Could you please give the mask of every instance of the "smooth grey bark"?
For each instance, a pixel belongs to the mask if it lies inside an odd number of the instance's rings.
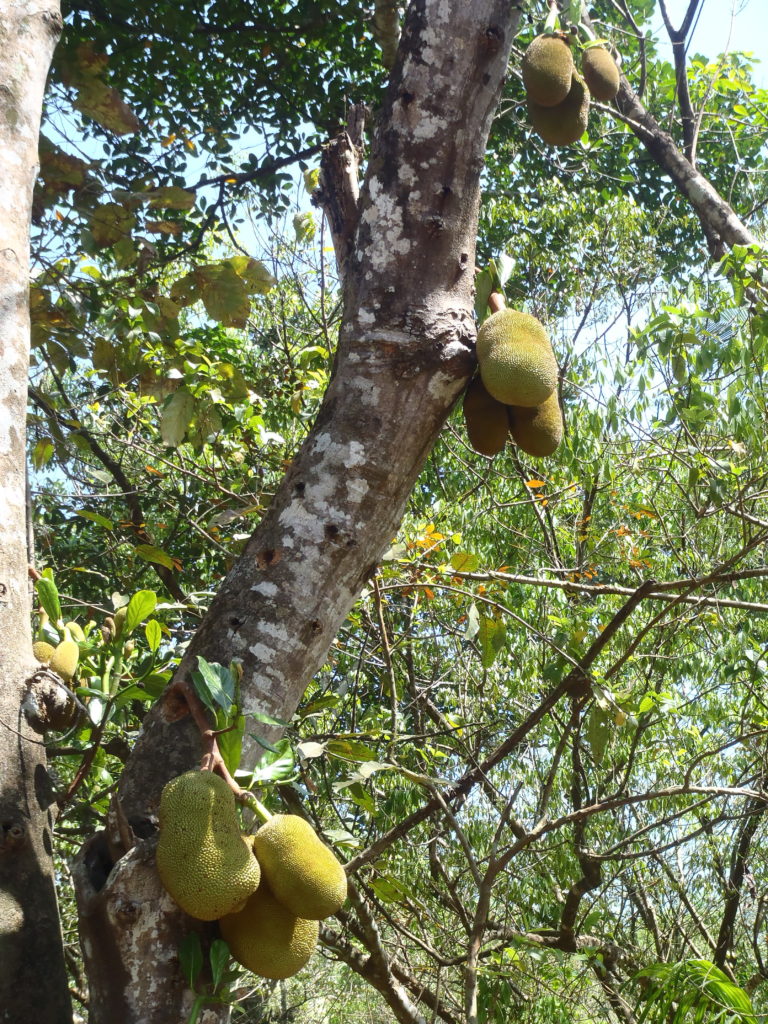
[[[265,712],[281,719],[290,718],[354,600],[396,532],[407,497],[449,411],[474,366],[473,286],[480,175],[490,124],[498,99],[519,11],[505,0],[415,0],[410,6],[362,189],[354,250],[347,263],[343,317],[335,370],[315,425],[281,485],[271,507],[221,589],[183,659],[177,679],[195,667],[197,654],[224,665],[236,658],[244,668],[241,686],[246,713]],[[132,866],[140,873],[142,857],[134,849],[115,872],[103,863],[89,869],[87,848],[75,868],[83,934],[109,919],[112,942],[85,941],[84,949],[93,998],[91,1024],[185,1020],[174,945],[161,941],[174,930],[164,919],[159,926],[160,950],[150,965],[137,947],[132,922],[114,914],[116,884],[129,891]],[[148,717],[120,784],[120,812],[139,835],[150,835],[160,791],[166,780],[197,763],[200,742],[188,716],[178,717],[178,700],[161,701]],[[129,995],[142,988],[143,1006],[133,1006]],[[113,987],[109,1000],[94,991],[102,984]],[[278,730],[260,728],[266,739],[275,739]],[[152,970],[153,985],[141,985],[147,971]]]
[[[0,918],[0,1020],[14,1022],[33,1019],[41,1024],[64,1024],[72,1019],[56,900],[52,859],[53,795],[40,738],[29,727],[22,712],[27,680],[36,667],[32,654],[31,609],[28,575],[25,466],[25,432],[29,346],[29,231],[32,191],[37,171],[37,146],[44,88],[50,60],[62,26],[58,5],[49,0],[10,0],[0,12],[0,350],[0,628]]]

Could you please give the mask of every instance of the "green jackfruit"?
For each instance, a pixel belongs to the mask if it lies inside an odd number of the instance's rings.
[[[507,411],[505,406],[490,395],[479,376],[473,379],[464,395],[463,411],[468,438],[474,450],[487,456],[494,456],[505,447],[507,432]]]
[[[56,649],[51,644],[44,641],[38,641],[33,644],[33,654],[37,661],[47,665]]]
[[[74,640],[66,639],[58,644],[50,657],[48,667],[67,682],[71,681],[76,671],[79,658],[79,646]]]
[[[569,145],[579,140],[587,128],[590,99],[590,95],[583,78],[574,70],[572,74],[572,81],[569,93],[561,103],[552,107],[546,107],[538,104],[529,98],[528,103],[529,114],[532,126],[544,141],[551,145],[560,147]]]
[[[521,65],[523,82],[528,98],[539,105],[547,107],[554,106],[562,102],[568,94],[571,87],[571,78],[574,67],[573,59],[569,45],[561,37],[552,35],[540,35],[534,39],[525,52]]]
[[[121,636],[124,626],[127,614],[127,605],[126,605],[119,608],[115,611],[113,620],[115,625],[114,635],[117,637]]]
[[[612,56],[603,46],[589,48],[585,50],[582,59],[582,72],[590,93],[595,100],[608,102],[614,99],[618,92],[620,84],[620,72]]]
[[[483,384],[492,397],[506,405],[537,406],[547,399],[557,384],[558,368],[545,328],[536,318],[526,313],[510,309],[503,309],[491,315],[480,327],[477,338],[477,355]]]
[[[309,960],[318,940],[319,926],[317,921],[298,918],[274,897],[264,881],[250,898],[242,910],[222,917],[219,923],[221,934],[229,946],[232,956],[249,970],[260,976],[272,979],[284,979],[297,973]]]
[[[544,457],[552,454],[558,448],[563,436],[563,422],[557,392],[553,392],[541,405],[532,408],[509,407],[509,420],[510,432],[515,443],[527,454],[536,457]]]
[[[68,629],[73,639],[79,642],[85,642],[86,638],[82,627],[76,621],[72,621],[65,623],[65,628]]]
[[[262,873],[276,898],[295,915],[305,919],[318,920],[335,913],[346,899],[347,883],[345,871],[332,851],[320,840],[308,822],[297,815],[275,815],[257,830],[252,847],[261,865]]]
[[[157,867],[163,885],[179,906],[191,916],[203,920],[213,920],[240,909],[259,885],[261,873],[250,844],[240,833],[233,792],[224,780],[211,772],[191,771],[171,780],[162,791],[159,809],[159,836],[157,850]]]

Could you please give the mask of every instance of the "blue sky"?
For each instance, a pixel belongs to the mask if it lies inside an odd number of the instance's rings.
[[[768,87],[768,0],[704,0],[689,47],[691,53],[699,52],[712,59],[726,49],[750,52],[762,62],[755,70],[756,83],[763,87]],[[688,5],[688,0],[666,0],[672,26],[678,27],[681,23]],[[654,22],[660,40],[666,37],[661,17],[657,12]]]

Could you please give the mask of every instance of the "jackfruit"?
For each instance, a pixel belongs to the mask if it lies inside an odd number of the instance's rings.
[[[479,376],[473,379],[464,396],[463,411],[468,438],[474,450],[487,456],[494,456],[505,447],[507,432],[507,411],[505,406],[490,395]]]
[[[557,392],[553,392],[541,405],[532,408],[518,407],[510,407],[509,412],[510,432],[515,443],[527,454],[536,457],[544,457],[552,454],[558,448],[563,436],[563,422]]]
[[[483,384],[492,397],[506,405],[537,406],[547,399],[557,385],[558,367],[545,328],[536,318],[526,313],[510,309],[502,309],[491,315],[479,328],[477,339],[477,355]]]
[[[67,682],[71,681],[76,671],[79,658],[79,646],[74,640],[65,639],[57,645],[50,657],[48,667]]]
[[[587,128],[590,98],[584,79],[574,70],[572,74],[571,87],[567,97],[559,104],[552,107],[545,107],[528,98],[528,109],[532,126],[544,141],[551,145],[559,147],[569,145],[579,140]]]
[[[318,920],[335,913],[343,905],[347,892],[347,882],[344,870],[332,851],[320,840],[308,822],[297,815],[275,815],[259,828],[254,837],[253,850],[261,865],[262,873],[275,897],[295,915],[304,919]]]
[[[115,626],[114,635],[117,637],[121,636],[124,626],[127,614],[127,604],[117,609],[114,614],[114,622]]]
[[[203,920],[213,920],[241,909],[259,884],[261,875],[259,863],[253,854],[250,843],[240,834],[233,791],[221,777],[208,771],[190,771],[171,780],[162,791],[159,809],[159,835],[156,858],[158,871],[163,885],[179,906],[191,916]]]
[[[525,52],[521,65],[523,82],[528,99],[544,107],[554,106],[562,102],[569,93],[574,65],[570,47],[561,37],[552,35],[540,35],[534,39]]]
[[[590,93],[595,100],[608,102],[614,99],[618,93],[620,82],[620,72],[611,54],[602,45],[585,50],[582,59],[582,72]]]
[[[55,649],[51,644],[44,641],[38,641],[33,644],[33,654],[37,661],[45,664],[49,663]]]
[[[257,891],[251,895],[242,911],[223,916],[219,922],[221,934],[229,946],[232,957],[255,974],[272,979],[284,979],[297,973],[309,960],[318,940],[319,926],[318,921],[299,918],[278,901],[263,880]]]
[[[65,628],[69,630],[72,638],[76,641],[81,642],[85,642],[86,638],[82,627],[76,621],[71,621],[66,623],[65,624]]]

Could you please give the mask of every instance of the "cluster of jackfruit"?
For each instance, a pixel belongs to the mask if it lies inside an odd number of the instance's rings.
[[[32,644],[32,653],[39,664],[59,678],[60,683],[55,683],[50,676],[47,684],[40,678],[36,683],[35,692],[30,691],[25,706],[25,714],[30,725],[38,732],[64,731],[76,724],[84,707],[73,693],[82,655],[87,655],[99,644],[109,644],[122,637],[128,606],[123,606],[115,612],[114,617],[107,617],[99,631],[95,621],[88,622],[84,628],[76,621],[64,622],[62,618],[53,624],[44,610],[39,611],[40,620],[37,632],[38,639]],[[130,640],[122,646],[124,657],[130,656],[134,645]]]
[[[563,438],[563,424],[557,393],[558,368],[546,330],[534,316],[511,309],[501,309],[486,319],[477,333],[477,354],[480,373],[470,384],[464,399],[463,411],[469,440],[475,450],[491,457],[503,449],[508,431],[519,448],[531,456],[542,457],[553,454]]]
[[[582,60],[582,74],[577,70],[567,37],[559,34],[541,34],[533,40],[524,54],[521,67],[531,124],[544,141],[553,146],[566,146],[578,141],[586,130],[591,96],[600,101],[610,101],[617,95],[620,82],[619,70],[609,51],[599,44],[584,49]]]
[[[44,733],[50,730],[65,731],[75,724],[80,714],[80,707],[71,688],[76,673],[80,655],[80,644],[87,642],[82,627],[76,622],[59,623],[58,633],[64,637],[55,646],[44,639],[33,642],[32,653],[37,661],[60,678],[63,684],[38,688],[27,703],[25,710],[29,722],[36,731]]]
[[[170,781],[164,788],[160,800],[157,866],[161,881],[175,902],[189,915],[205,921],[218,920],[220,931],[234,958],[253,973],[271,979],[289,978],[307,963],[318,941],[320,920],[338,911],[346,898],[347,886],[345,871],[330,849],[323,844],[307,821],[295,815],[274,815],[252,836],[241,835],[233,792],[221,777],[210,772],[190,771]]]

